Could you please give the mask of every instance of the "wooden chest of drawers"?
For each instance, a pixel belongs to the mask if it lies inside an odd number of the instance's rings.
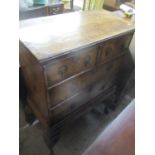
[[[20,22],[20,62],[28,93],[27,99],[29,105],[34,113],[44,126],[51,127],[51,128],[68,118],[68,119],[79,116],[83,111],[87,110],[100,99],[104,100],[114,94],[115,90],[115,81],[121,65],[130,43],[134,30],[134,26],[129,24],[105,11],[94,11],[90,12],[85,12],[71,13],[49,17],[28,20]]]

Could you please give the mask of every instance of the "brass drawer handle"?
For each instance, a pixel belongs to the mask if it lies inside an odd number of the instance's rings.
[[[59,66],[58,73],[59,75],[60,73],[61,78],[64,79],[65,73],[67,71],[68,67],[65,65],[60,67]]]
[[[84,66],[87,67],[91,64],[91,57],[89,55],[85,58],[84,62]]]

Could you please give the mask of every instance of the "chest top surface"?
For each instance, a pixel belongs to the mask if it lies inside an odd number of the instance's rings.
[[[63,54],[72,50],[72,52],[77,51],[73,49],[79,49],[83,47],[86,47],[90,45],[95,44],[108,39],[134,30],[134,24],[126,22],[122,19],[113,15],[107,11],[103,10],[101,11],[91,11],[79,12],[69,13],[58,15],[47,17],[43,17],[34,19],[24,20],[20,22],[20,27],[19,34],[20,40],[31,52],[38,60],[42,60],[50,58],[59,55]]]

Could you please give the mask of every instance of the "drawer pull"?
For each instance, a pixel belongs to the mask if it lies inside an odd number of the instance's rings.
[[[84,61],[84,66],[87,67],[91,64],[91,57],[89,56],[87,56]]]
[[[65,65],[60,67],[59,66],[58,73],[59,75],[60,73],[61,78],[64,79],[65,72],[67,71],[67,66]]]

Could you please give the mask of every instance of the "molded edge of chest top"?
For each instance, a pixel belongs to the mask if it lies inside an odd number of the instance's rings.
[[[29,50],[39,61],[43,61],[47,59],[65,54],[68,52],[75,52],[79,49],[91,46],[117,36],[122,35],[131,31],[134,31],[134,24],[126,22],[122,19],[113,15],[110,12],[103,10],[99,11],[89,11],[81,12],[69,13],[48,17],[43,17],[34,19],[26,20],[20,22],[20,40]]]

